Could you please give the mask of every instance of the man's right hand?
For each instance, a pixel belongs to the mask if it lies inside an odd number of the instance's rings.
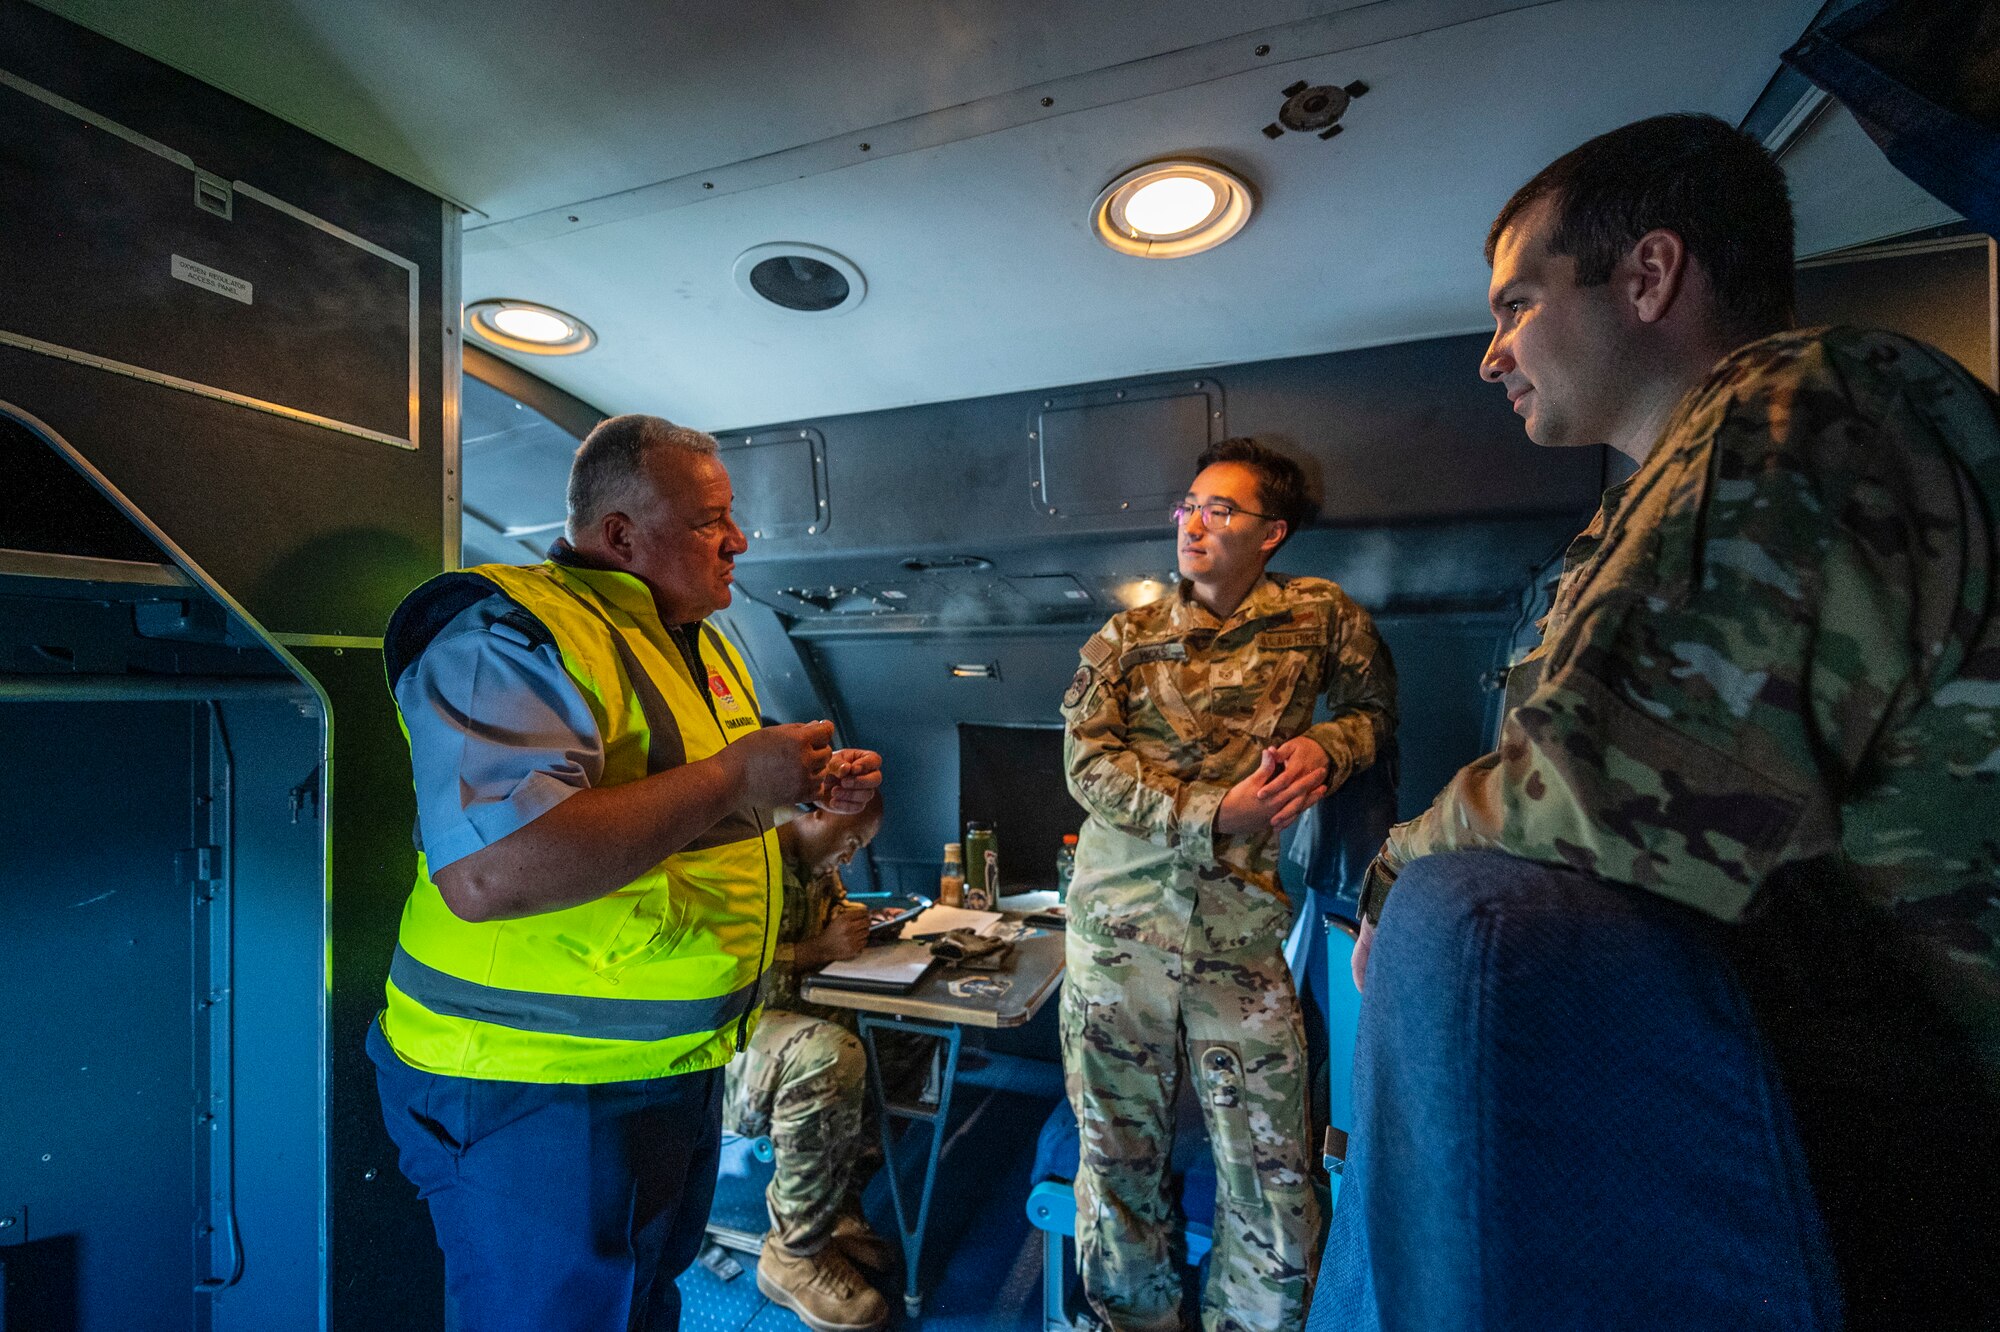
[[[867,909],[859,904],[844,903],[832,916],[824,929],[797,945],[794,953],[795,965],[802,969],[816,967],[828,962],[846,960],[860,955],[867,945],[869,920]]]
[[[805,801],[818,790],[822,773],[832,753],[833,725],[828,721],[767,726],[729,745],[723,752],[741,764],[745,801],[762,809]]]

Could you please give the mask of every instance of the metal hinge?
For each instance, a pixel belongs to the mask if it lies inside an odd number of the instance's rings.
[[[221,867],[222,863],[221,848],[212,844],[184,849],[176,853],[176,868],[183,883],[196,890],[197,900],[205,902],[213,897],[222,875]]]
[[[306,806],[309,802],[314,820],[320,818],[321,804],[321,791],[320,768],[317,764],[289,793],[290,822],[296,826]]]
[[[1349,1135],[1345,1130],[1330,1126],[1326,1131],[1323,1146],[1323,1166],[1330,1174],[1339,1175],[1343,1173],[1349,1150]]]

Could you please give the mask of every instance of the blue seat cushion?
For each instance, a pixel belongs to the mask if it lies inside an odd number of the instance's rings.
[[[1170,1163],[1170,1189],[1178,1182],[1180,1209],[1189,1224],[1206,1226],[1212,1223],[1215,1205],[1216,1184],[1213,1155],[1198,1109],[1191,1096],[1184,1095],[1177,1106],[1175,1143]],[[1080,1132],[1072,1107],[1065,1099],[1051,1112],[1040,1133],[1030,1186],[1049,1180],[1073,1181],[1080,1157]]]
[[[1413,861],[1387,901],[1367,976],[1354,1068],[1354,1135],[1309,1326],[1313,1331],[1438,1328],[1531,1332],[1706,1328],[1822,1329],[1840,1325],[1840,1294],[1793,1117],[1715,923],[1649,894],[1493,853],[1463,853]]]

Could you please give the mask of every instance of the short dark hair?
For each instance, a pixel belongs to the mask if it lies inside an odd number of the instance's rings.
[[[567,487],[566,535],[572,542],[609,512],[630,510],[644,504],[643,473],[646,458],[655,448],[677,448],[687,452],[712,457],[718,453],[717,442],[707,434],[646,414],[626,414],[602,420],[581,442],[574,457]]]
[[[1647,231],[1673,230],[1710,278],[1724,325],[1733,333],[1752,338],[1790,327],[1794,321],[1794,225],[1786,178],[1772,155],[1753,137],[1710,115],[1679,113],[1645,119],[1598,136],[1556,159],[1513,195],[1492,224],[1484,249],[1490,266],[1501,234],[1535,203],[1550,198],[1557,213],[1552,252],[1576,259],[1578,285],[1593,286],[1607,282],[1619,261]]]
[[[1209,446],[1197,460],[1197,471],[1219,463],[1236,463],[1250,467],[1258,474],[1259,510],[1269,517],[1285,520],[1288,531],[1280,546],[1301,530],[1314,508],[1303,470],[1297,462],[1251,438],[1237,437],[1223,440]]]

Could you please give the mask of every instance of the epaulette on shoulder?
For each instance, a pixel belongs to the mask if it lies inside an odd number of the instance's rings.
[[[502,590],[496,583],[480,575],[462,570],[438,575],[411,592],[397,608],[384,632],[384,668],[392,691],[400,677],[450,621],[468,607]]]
[[[526,646],[533,648],[554,645],[556,641],[554,634],[545,626],[541,620],[523,608],[518,606],[495,619],[495,626],[505,626],[522,636]]]
[[[1335,599],[1344,597],[1344,591],[1336,582],[1323,578],[1300,575],[1292,575],[1287,577],[1284,587],[1287,593],[1295,597],[1315,599]]]

